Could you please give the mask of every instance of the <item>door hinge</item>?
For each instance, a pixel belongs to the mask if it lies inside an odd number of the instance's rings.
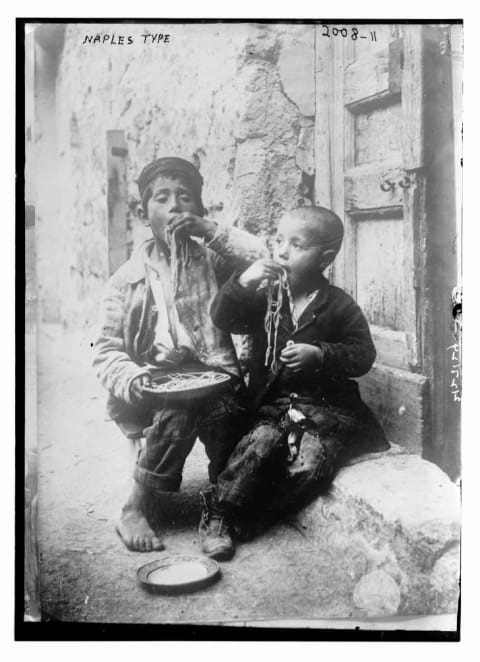
[[[438,44],[438,49],[439,55],[444,55],[451,56],[451,41],[450,34],[448,30],[443,30],[440,35],[440,38]]]

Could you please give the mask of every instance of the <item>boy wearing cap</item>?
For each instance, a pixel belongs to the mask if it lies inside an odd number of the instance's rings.
[[[137,551],[161,550],[163,545],[158,533],[151,528],[146,515],[155,495],[179,490],[184,463],[198,435],[204,444],[209,461],[209,479],[214,484],[240,434],[244,411],[239,402],[242,380],[230,335],[215,327],[210,317],[210,305],[221,283],[235,270],[244,269],[252,262],[266,254],[263,242],[238,228],[220,228],[206,218],[201,198],[203,179],[193,164],[176,157],[160,158],[145,167],[137,180],[141,201],[139,215],[143,223],[151,229],[153,238],[143,243],[109,280],[101,314],[101,330],[94,347],[94,364],[98,377],[109,392],[107,411],[127,437],[134,440],[145,437],[145,444],[138,453],[132,490],[124,505],[116,530],[128,548]],[[150,383],[152,366],[185,366],[218,368],[232,375],[232,387],[213,401],[190,402],[185,405],[162,405],[147,396],[143,388]],[[227,557],[233,552],[230,538],[209,517],[207,510],[203,515],[200,529],[203,551],[217,558]],[[188,254],[188,261],[171,265],[171,252],[168,239],[172,236],[181,240]]]

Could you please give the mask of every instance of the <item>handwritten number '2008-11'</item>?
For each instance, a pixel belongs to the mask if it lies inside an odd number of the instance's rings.
[[[332,27],[330,35],[330,27],[325,24],[321,24],[324,31],[321,36],[327,37],[336,36],[340,35],[345,38],[348,37],[348,28],[342,28]],[[359,36],[359,32],[356,27],[351,28],[351,32],[350,36],[353,41],[357,40]],[[375,31],[370,32],[370,37],[372,41],[376,41],[376,35]],[[361,38],[366,38],[365,36]]]

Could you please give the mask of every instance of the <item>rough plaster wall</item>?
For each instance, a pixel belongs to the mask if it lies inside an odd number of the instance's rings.
[[[29,202],[35,202],[35,230],[37,285],[38,300],[41,305],[41,318],[53,321],[60,321],[61,313],[60,291],[61,277],[65,273],[62,248],[66,244],[62,237],[66,227],[62,224],[61,205],[58,183],[58,156],[56,136],[55,107],[55,75],[56,65],[54,57],[43,48],[37,44],[35,50],[35,77],[34,100],[35,108],[33,170],[25,175],[31,175],[30,191],[34,192],[33,199]],[[27,157],[31,159],[32,155],[27,153]]]
[[[62,317],[66,322],[94,323],[107,271],[106,130],[124,129],[128,146],[129,199],[132,204],[138,198],[134,179],[145,164],[158,156],[174,154],[198,161],[205,181],[204,203],[215,220],[236,223],[262,235],[270,234],[283,210],[310,202],[313,170],[314,78],[313,26],[297,25],[216,24],[212,25],[131,26],[68,25],[57,81],[57,134],[59,154],[58,190],[62,217],[54,220],[67,229],[68,241],[57,247],[63,254]],[[135,45],[82,45],[83,34],[109,31],[133,36]],[[141,33],[170,32],[171,44],[142,45]],[[139,240],[144,234],[134,227],[134,240]]]

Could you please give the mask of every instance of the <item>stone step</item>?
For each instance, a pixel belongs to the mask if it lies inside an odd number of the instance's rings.
[[[389,452],[367,456],[340,471],[328,496],[318,498],[298,513],[292,522],[305,533],[310,545],[328,549],[344,567],[345,586],[343,592],[352,590],[352,614],[360,618],[400,615],[454,613],[458,608],[460,551],[460,490],[443,471],[434,464],[393,445]]]

